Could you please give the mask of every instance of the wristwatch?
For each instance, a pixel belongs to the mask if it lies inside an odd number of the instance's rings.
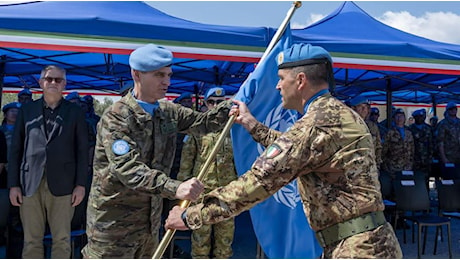
[[[187,212],[185,209],[181,215],[181,218],[187,228],[190,229],[189,225],[188,225],[187,221],[186,217],[187,219]]]

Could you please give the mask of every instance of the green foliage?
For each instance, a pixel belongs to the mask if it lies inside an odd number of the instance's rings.
[[[106,109],[113,104],[113,100],[110,98],[106,97],[105,96],[103,104],[96,99],[94,99],[94,109],[96,114],[100,116],[102,116],[102,115],[105,110]]]

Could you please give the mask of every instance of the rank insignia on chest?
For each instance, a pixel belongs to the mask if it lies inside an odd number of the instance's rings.
[[[266,157],[266,158],[271,159],[277,156],[281,153],[281,149],[278,145],[274,144],[273,144],[267,148]]]
[[[128,142],[124,140],[116,140],[112,145],[112,150],[114,154],[119,155],[123,155],[129,152],[130,148]]]

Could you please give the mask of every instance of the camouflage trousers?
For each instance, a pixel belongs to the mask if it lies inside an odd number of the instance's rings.
[[[369,259],[373,258],[378,259],[399,259],[403,257],[401,248],[392,226],[388,222],[374,230],[361,233],[345,239],[324,248],[322,258],[332,258],[336,259],[351,258],[360,258]]]
[[[219,259],[230,258],[233,253],[232,248],[232,244],[234,236],[234,218],[228,220],[220,222],[213,225],[203,225],[200,229],[192,231],[192,254],[191,254],[193,258],[204,258],[208,259],[211,258]],[[212,258],[211,255],[211,247],[212,249]]]
[[[134,259],[143,258],[147,258],[151,259],[159,243],[158,239],[154,239],[150,232],[141,231],[143,232],[130,233],[130,235],[121,239],[119,237],[115,238],[108,234],[101,236],[88,238],[88,243],[82,250],[83,258],[95,258],[99,259],[106,258],[119,258],[117,259],[125,258]]]

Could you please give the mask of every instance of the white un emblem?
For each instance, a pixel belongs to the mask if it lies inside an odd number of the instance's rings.
[[[263,123],[269,127],[277,130],[283,132],[287,131],[297,120],[297,112],[292,110],[288,110],[283,108],[281,103],[269,112],[264,122]],[[298,192],[297,184],[297,180],[295,180],[290,183],[279,190],[278,192],[273,195],[276,201],[294,210],[300,200],[300,195]],[[258,143],[257,147],[259,154],[263,153],[264,147],[259,144]]]

